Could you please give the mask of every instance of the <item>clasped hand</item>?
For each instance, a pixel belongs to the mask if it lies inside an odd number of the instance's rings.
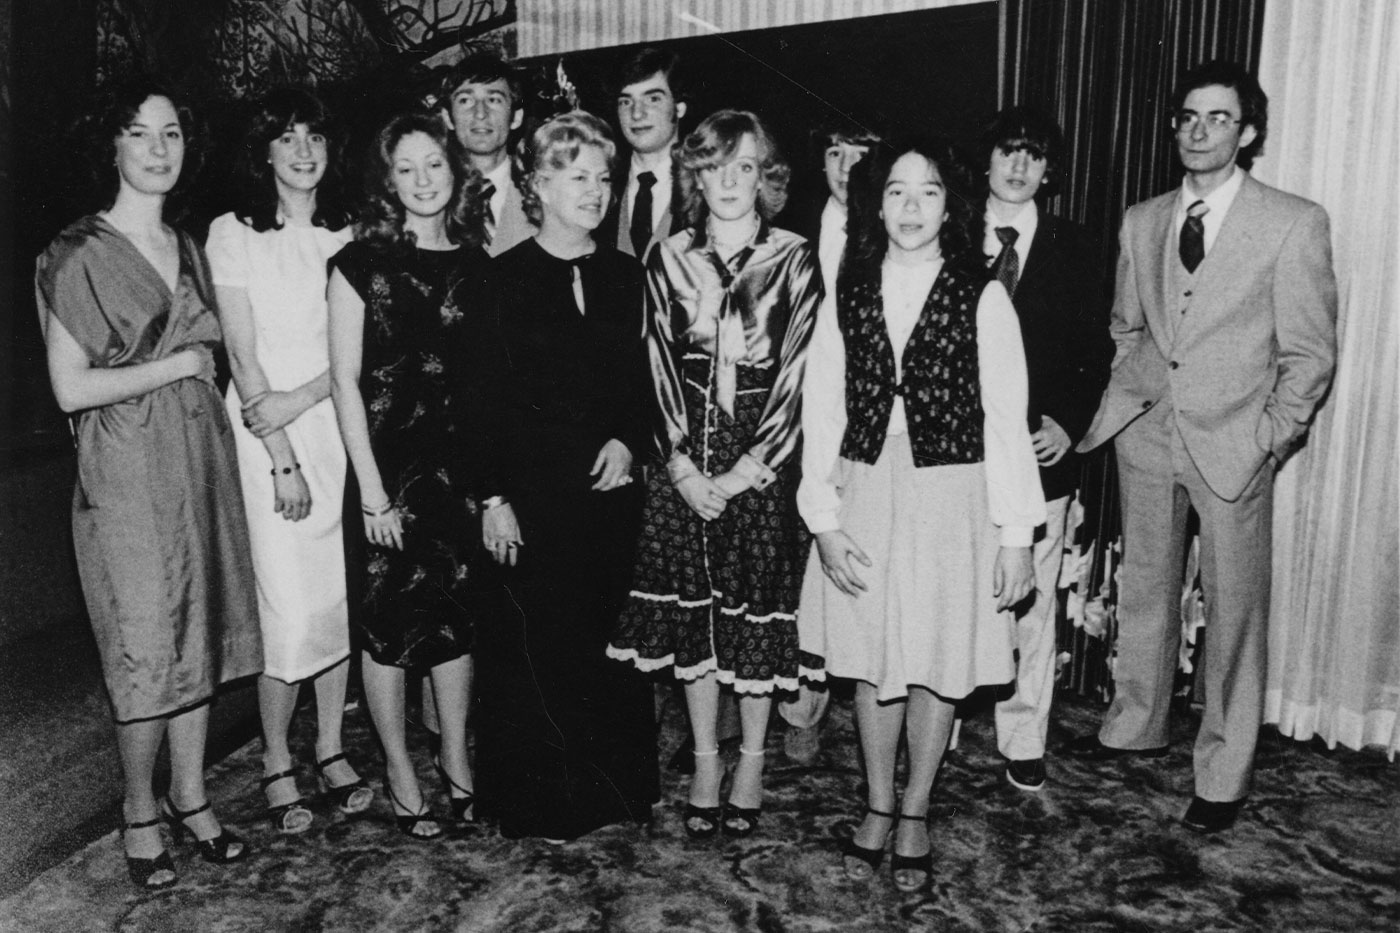
[[[497,563],[513,566],[517,563],[519,549],[524,543],[521,535],[517,518],[510,503],[504,503],[487,509],[482,514],[482,531],[483,545]]]
[[[597,477],[596,482],[590,488],[595,491],[609,491],[633,482],[630,473],[633,460],[632,454],[625,444],[615,439],[610,439],[601,448],[589,472],[591,476]]]
[[[284,519],[295,522],[305,519],[309,514],[312,504],[312,497],[307,483],[300,469],[296,469],[288,473],[274,473],[273,481],[274,489],[274,511],[281,514]]]
[[[300,404],[294,392],[270,391],[241,408],[242,419],[256,438],[264,438],[292,422],[302,411]]]

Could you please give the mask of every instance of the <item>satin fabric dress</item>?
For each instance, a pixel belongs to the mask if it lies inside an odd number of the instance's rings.
[[[168,715],[207,700],[221,683],[260,672],[263,665],[251,559],[233,437],[221,399],[213,383],[188,377],[132,398],[80,412],[73,419],[79,469],[73,503],[73,535],[79,573],[116,720],[126,722]],[[94,368],[117,368],[159,360],[196,345],[215,347],[222,342],[207,262],[197,243],[179,230],[179,275],[173,292],[136,246],[107,221],[93,214],[64,229],[37,261],[35,298],[46,322],[52,314],[82,347]]]
[[[283,428],[313,499],[309,515],[293,523],[273,509],[275,497],[271,458],[263,442],[241,424],[242,398],[231,382],[225,400],[235,438],[253,555],[267,675],[291,684],[321,672],[350,655],[342,517],[346,458],[331,398],[324,398]],[[243,289],[247,294],[253,322],[256,357],[273,391],[290,391],[328,371],[327,261],[351,239],[351,230],[291,224],[259,233],[230,213],[214,219],[205,245],[216,286]]]
[[[627,594],[642,508],[639,482],[595,492],[590,472],[604,444],[617,439],[632,451],[637,476],[650,444],[642,337],[642,269],[634,259],[606,246],[574,261],[556,258],[531,238],[492,262],[492,299],[472,348],[479,362],[471,372],[479,389],[471,437],[481,448],[481,495],[505,495],[518,518],[522,542],[515,565],[499,568],[509,598],[478,628],[476,784],[482,815],[496,819],[507,837],[573,838],[607,824],[646,821],[659,794],[652,690],[636,669],[605,657],[608,635]]]
[[[666,468],[651,471],[632,590],[609,647],[609,656],[633,662],[644,671],[673,667],[676,677],[690,681],[711,671],[739,692],[760,693],[798,687],[799,657],[795,618],[808,539],[794,505],[797,474],[794,453],[800,441],[800,399],[806,350],[824,289],[813,251],[801,236],[761,223],[751,243],[726,262],[721,260],[702,228],[687,229],[656,244],[647,265],[647,340],[658,423],[656,443]],[[676,492],[671,474],[682,460],[711,477],[734,468],[751,481],[753,487],[730,502],[718,520],[704,523]]]

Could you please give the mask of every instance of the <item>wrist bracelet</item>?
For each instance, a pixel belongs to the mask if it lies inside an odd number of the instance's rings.
[[[488,510],[509,504],[509,502],[504,496],[498,495],[494,495],[481,500],[480,505],[483,510]]]
[[[291,474],[294,471],[298,471],[301,469],[299,463],[295,463],[289,467],[284,467],[279,469],[274,467],[271,471],[271,475],[275,477],[280,474],[285,475]]]
[[[378,517],[386,514],[392,510],[392,503],[387,501],[382,506],[376,507],[369,507],[362,504],[361,510],[364,515],[371,517]]]

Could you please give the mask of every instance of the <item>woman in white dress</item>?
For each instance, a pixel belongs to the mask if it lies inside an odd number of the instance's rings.
[[[244,204],[211,223],[207,246],[233,374],[226,400],[235,434],[255,567],[265,662],[258,689],[265,750],[262,786],[274,825],[282,833],[304,832],[313,820],[298,789],[287,735],[301,684],[308,679],[315,683],[318,718],[316,769],[321,787],[342,813],[358,813],[369,807],[373,794],[344,757],[340,740],[350,654],[344,549],[341,524],[346,458],[329,392],[326,284],[328,261],[353,235],[333,197],[332,147],[325,108],[313,95],[299,89],[280,89],[262,99],[251,120],[240,157]]]
[[[869,788],[866,814],[844,849],[846,871],[854,878],[868,878],[878,867],[892,834],[894,882],[908,892],[928,884],[932,866],[927,820],[930,792],[952,729],[955,701],[982,684],[1006,683],[1013,677],[1011,608],[1034,587],[1029,545],[1046,512],[1027,426],[1026,370],[1017,316],[1004,287],[989,279],[971,242],[963,174],[948,144],[912,140],[875,150],[856,170],[851,239],[835,293],[823,303],[809,351],[803,402],[804,453],[798,508],[816,539],[805,576],[798,617],[801,649],[826,659],[816,678],[829,674],[856,680],[856,714]],[[907,730],[910,768],[899,807],[893,781],[899,738]]]

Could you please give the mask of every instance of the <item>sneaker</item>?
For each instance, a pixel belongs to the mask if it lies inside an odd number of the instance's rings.
[[[1023,760],[1009,760],[1007,765],[1006,774],[1007,779],[1013,786],[1026,791],[1039,791],[1044,785],[1046,778],[1046,773],[1043,758]]]

